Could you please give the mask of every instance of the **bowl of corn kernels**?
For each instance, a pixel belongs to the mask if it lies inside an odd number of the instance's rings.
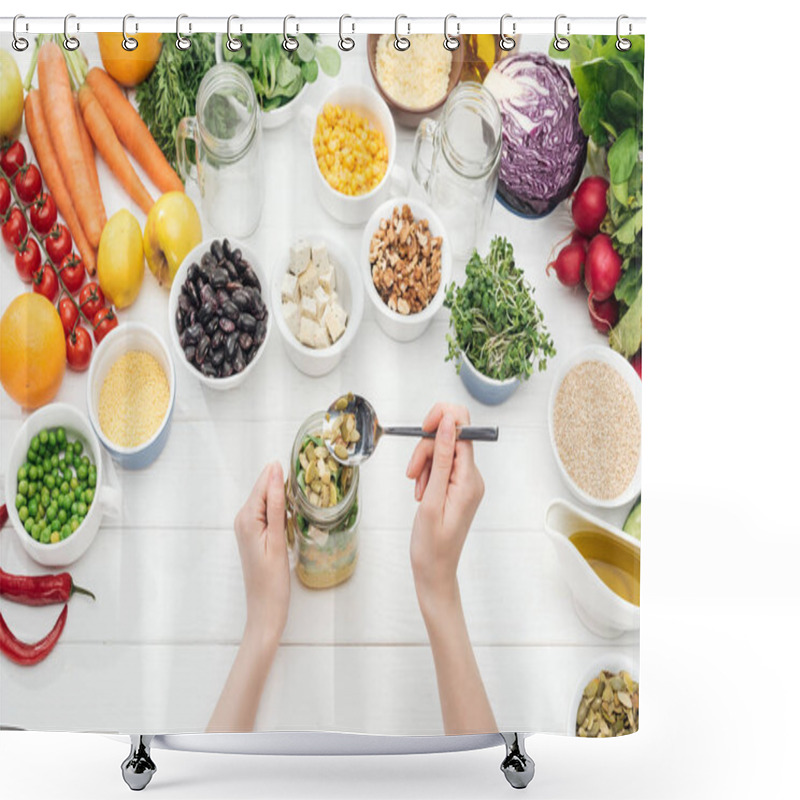
[[[392,115],[385,101],[372,88],[353,85],[336,87],[316,109],[310,143],[315,175],[314,183],[318,198],[328,213],[341,223],[352,225],[364,223],[379,205],[387,199],[393,178],[401,184],[407,186],[407,174],[395,166],[396,144],[396,132]]]

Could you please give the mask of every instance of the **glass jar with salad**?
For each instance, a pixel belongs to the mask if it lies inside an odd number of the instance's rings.
[[[286,484],[287,514],[287,537],[299,580],[309,588],[330,588],[347,580],[355,570],[358,553],[358,532],[360,513],[359,468],[342,466],[327,451],[322,437],[325,412],[318,412],[310,417],[301,425],[293,445],[289,472]]]

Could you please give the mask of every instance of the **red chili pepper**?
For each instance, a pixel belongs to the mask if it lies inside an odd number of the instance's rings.
[[[26,576],[10,574],[0,568],[0,596],[6,597],[15,602],[31,606],[39,606],[66,603],[74,593],[83,594],[95,599],[94,593],[73,583],[71,575],[67,572],[52,575]]]
[[[69,606],[65,605],[52,629],[44,638],[34,643],[23,642],[15,637],[8,627],[1,613],[0,616],[0,651],[11,660],[23,666],[29,666],[37,664],[49,655],[57,642],[65,626]]]
[[[5,523],[8,519],[8,512],[6,503],[5,504],[0,505],[0,529],[5,525]]]

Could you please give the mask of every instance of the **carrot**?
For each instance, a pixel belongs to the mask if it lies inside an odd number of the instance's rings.
[[[112,125],[90,87],[85,83],[79,90],[78,97],[81,110],[87,128],[97,148],[117,179],[128,194],[144,212],[148,213],[154,202],[133,168],[128,157],[118,139]]]
[[[167,161],[144,122],[114,81],[104,70],[94,67],[87,73],[87,81],[112,124],[120,140],[161,192],[184,191],[183,184],[175,171]]]
[[[90,179],[93,187],[96,200],[100,203],[98,211],[100,216],[105,217],[105,208],[104,208],[95,159],[95,149],[83,119],[78,102],[77,94],[75,95],[76,117],[78,125],[79,133]]]
[[[47,188],[54,199],[59,212],[70,232],[86,267],[90,274],[95,274],[96,256],[83,229],[71,198],[47,129],[39,90],[30,89],[24,104],[26,129]]]
[[[106,221],[104,217],[98,217],[97,212],[98,203],[94,196],[81,142],[66,62],[56,42],[49,41],[42,44],[38,57],[38,74],[42,105],[49,135],[73,203],[88,239],[93,247],[97,247]]]

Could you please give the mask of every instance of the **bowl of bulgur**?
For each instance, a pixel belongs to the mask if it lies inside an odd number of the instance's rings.
[[[634,500],[641,490],[641,380],[631,365],[619,354],[607,347],[591,346],[580,350],[562,362],[553,382],[549,400],[549,429],[552,449],[563,478],[574,495],[583,502],[598,507],[613,508],[622,506]]]
[[[150,465],[162,451],[168,438],[174,405],[176,380],[173,360],[163,339],[150,327],[144,324],[132,322],[121,325],[105,337],[95,353],[90,367],[87,392],[87,406],[91,423],[96,435],[115,461],[126,469],[141,469]]]

